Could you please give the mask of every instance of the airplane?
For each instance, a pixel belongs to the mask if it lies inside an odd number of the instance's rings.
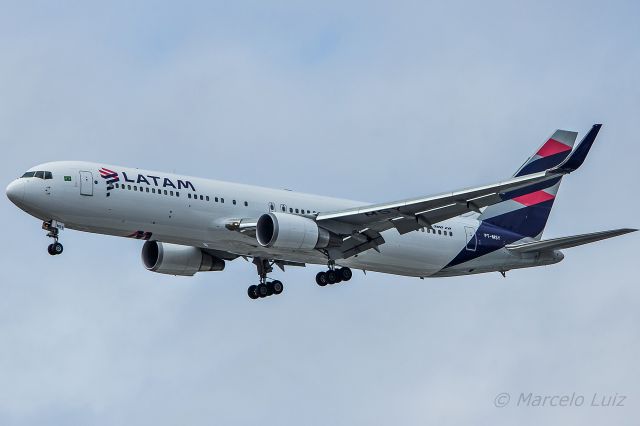
[[[637,231],[625,228],[543,240],[542,235],[563,177],[582,165],[601,127],[596,123],[574,149],[577,132],[556,130],[510,179],[495,183],[431,196],[374,204],[295,192],[97,163],[74,161],[51,162],[35,166],[9,184],[6,190],[7,197],[22,210],[43,221],[42,227],[53,241],[47,248],[50,255],[60,255],[63,251],[59,233],[66,228],[81,231],[144,240],[140,255],[145,268],[156,273],[187,276],[206,271],[223,271],[226,262],[241,258],[253,261],[259,276],[259,282],[248,287],[247,293],[252,300],[282,293],[284,287],[281,281],[269,277],[275,266],[283,270],[288,266],[326,265],[327,269],[316,274],[316,284],[323,286],[351,280],[354,269],[421,278],[446,277],[499,271],[504,276],[508,270],[556,264],[565,258],[561,250]]]

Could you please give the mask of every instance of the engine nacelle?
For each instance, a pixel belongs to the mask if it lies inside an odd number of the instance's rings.
[[[147,269],[154,272],[173,275],[192,276],[197,272],[202,271],[222,271],[225,266],[224,260],[212,256],[195,247],[171,244],[154,241],[146,241],[142,249],[142,261]]]
[[[338,246],[342,241],[342,239],[317,225],[313,220],[302,216],[284,213],[273,212],[271,213],[263,214],[258,220],[256,228],[256,235],[258,243],[264,247],[290,249],[311,250],[317,248],[325,248],[331,246]]]

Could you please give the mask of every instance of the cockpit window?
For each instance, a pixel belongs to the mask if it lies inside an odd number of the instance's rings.
[[[48,171],[31,171],[24,173],[21,178],[29,178],[34,177],[42,179],[52,179],[52,172]]]

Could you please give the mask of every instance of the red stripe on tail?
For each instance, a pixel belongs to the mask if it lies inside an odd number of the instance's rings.
[[[527,194],[517,197],[513,198],[513,200],[526,206],[530,206],[554,199],[556,197],[542,190],[538,191]]]
[[[553,155],[563,152],[569,151],[572,149],[571,147],[553,139],[549,139],[538,151],[536,155],[543,157],[547,157]]]

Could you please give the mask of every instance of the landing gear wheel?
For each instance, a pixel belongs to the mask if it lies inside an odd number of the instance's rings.
[[[252,299],[258,299],[257,286],[255,285],[251,285],[248,289],[248,296]]]
[[[259,284],[257,287],[257,293],[259,297],[263,298],[269,296],[270,294],[268,286],[265,284]]]
[[[271,282],[267,283],[266,284],[268,292],[267,296],[270,296],[274,294],[274,292],[273,283]]]
[[[328,284],[327,275],[325,272],[319,272],[316,276],[316,282],[318,285],[323,287],[327,285]]]
[[[343,267],[338,271],[342,281],[349,281],[352,277],[353,274],[350,268],[347,267]]]
[[[63,246],[61,243],[57,242],[56,241],[53,245],[52,243],[52,250],[55,255],[58,255],[62,253],[63,251]]]
[[[271,282],[272,291],[273,289],[273,294],[277,295],[282,293],[284,287],[283,286],[282,282],[278,280]]]
[[[58,255],[62,253],[63,251],[63,247],[61,243],[57,242],[50,244],[47,249],[48,253],[51,255]]]
[[[336,271],[332,270],[330,270],[326,272],[326,275],[328,284],[334,284],[338,282],[338,277]]]

